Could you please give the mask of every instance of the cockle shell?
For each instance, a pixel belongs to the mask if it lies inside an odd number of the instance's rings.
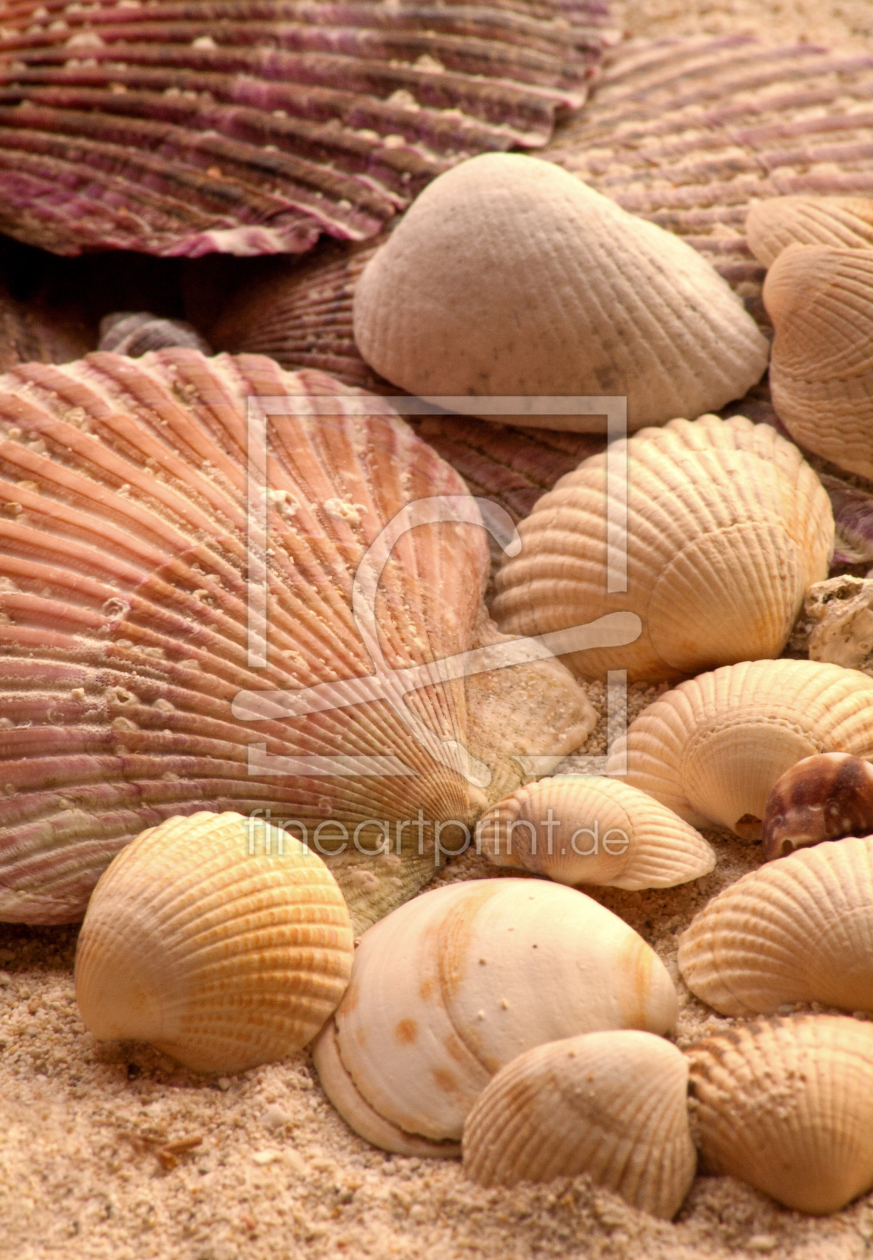
[[[0,78],[0,223],[7,234],[62,254],[109,248],[194,257],[214,251],[246,254],[302,251],[323,232],[352,241],[372,236],[433,177],[465,154],[545,143],[558,108],[579,106],[604,44],[614,41],[607,8],[596,0],[546,0],[522,11],[488,4],[432,6],[367,2],[353,6],[230,0],[72,8],[26,0],[4,10]]]
[[[749,873],[714,898],[696,917],[680,938],[679,969],[692,992],[720,1012],[731,1015],[772,1014],[784,1003],[817,1001],[840,1009],[873,1011],[873,839],[851,837],[803,849]]]
[[[85,1024],[99,1040],[145,1040],[197,1070],[234,1072],[281,1058],[308,1043],[335,1008],[347,987],[354,950],[350,917],[337,883],[318,855],[285,833],[234,813],[199,813],[187,818],[174,818],[144,833],[113,860],[93,892],[78,941],[75,974],[77,1002]]]
[[[792,764],[815,753],[844,751],[860,757],[873,756],[873,677],[834,665],[800,660],[763,660],[727,666],[687,681],[660,697],[631,723],[625,735],[616,740],[607,761],[606,774],[616,773],[627,764],[626,782],[654,796],[695,827],[716,826],[732,830],[747,839],[759,839],[766,800],[774,784]]]
[[[101,352],[63,368],[27,364],[0,381],[0,918],[40,923],[75,920],[108,860],[147,826],[200,810],[264,814],[329,858],[359,930],[416,891],[434,874],[437,822],[468,822],[522,781],[519,753],[562,757],[581,744],[596,718],[586,696],[543,644],[509,644],[488,619],[481,603],[490,563],[481,512],[456,473],[378,399],[356,393],[317,373],[287,374],[265,357],[206,359],[195,350],[172,349],[133,359]],[[258,430],[247,418],[247,400],[263,397],[270,410],[264,479],[258,471]],[[511,546],[511,524],[491,515],[489,527]],[[421,810],[424,833],[409,830]]]
[[[500,1070],[477,1100],[466,1121],[463,1136],[464,1171],[470,1179],[484,1186],[512,1186],[521,1181],[545,1182],[559,1176],[590,1175],[594,1183],[618,1193],[634,1207],[670,1219],[678,1210],[694,1178],[697,1156],[690,1134],[687,1103],[688,1061],[674,1045],[645,1031],[622,1030],[592,1033],[542,1045],[524,1053]]]
[[[873,653],[873,580],[856,578],[848,574],[811,585],[804,600],[804,613],[811,626],[808,643],[810,660],[829,661],[850,668],[859,668],[866,664]]]
[[[873,479],[873,249],[831,248],[821,246],[791,245],[779,255],[768,272],[762,295],[775,330],[770,377],[774,405],[785,426],[799,444],[847,470]]]
[[[616,779],[588,776],[560,775],[518,789],[483,815],[476,827],[482,849],[496,865],[521,867],[565,884],[602,884],[633,890],[677,885],[703,876],[715,867],[715,853],[699,833],[651,796]]]
[[[849,248],[873,248],[873,199],[858,197],[835,197],[785,196],[758,203],[751,207],[746,222],[746,232],[750,249],[768,268],[789,244],[805,244]]]
[[[542,633],[582,622],[613,609],[631,610],[642,618],[642,633],[632,645],[576,654],[565,659],[580,676],[597,677],[610,669],[627,669],[629,679],[674,679],[718,664],[779,655],[787,640],[809,584],[826,576],[833,543],[833,521],[827,495],[797,449],[766,425],[756,426],[740,416],[727,421],[706,415],[692,423],[682,419],[639,434],[610,451],[623,465],[608,496],[606,454],[591,457],[557,483],[519,526],[523,550],[498,570],[492,614],[505,633]],[[607,570],[610,507],[623,489],[625,452],[627,462],[627,587],[616,586]]]
[[[403,1150],[408,1135],[435,1143],[458,1142],[470,1107],[496,1071],[522,1052],[544,1042],[607,1028],[638,1028],[662,1034],[673,1029],[678,1011],[676,992],[666,969],[648,945],[624,921],[578,891],[535,880],[493,879],[455,883],[427,892],[393,912],[365,934],[356,952],[349,990],[315,1045],[314,1055],[324,1088],[353,1129],[388,1149]],[[369,1126],[374,1110],[386,1123],[378,1133]]]
[[[149,312],[116,312],[102,318],[100,326],[100,339],[98,349],[138,357],[150,351],[176,346],[196,349],[208,355],[211,349],[193,326],[184,322],[158,317]]]
[[[869,761],[843,753],[826,753],[808,757],[795,764],[780,777],[768,796],[762,823],[762,840],[764,855],[767,860],[785,856],[799,848],[842,837],[867,835],[873,832],[873,766]]]
[[[873,1186],[873,1027],[868,1023],[837,1016],[813,1015],[736,1026],[723,1034],[700,1043],[691,1050],[691,1088],[696,1099],[701,1155],[708,1171],[739,1177],[791,1209],[818,1215],[834,1212]]]
[[[696,415],[740,397],[762,377],[769,347],[728,286],[698,254],[674,236],[632,216],[555,166],[519,154],[484,154],[445,172],[425,190],[365,267],[354,290],[354,336],[365,362],[393,384],[413,394],[456,397],[455,410],[466,410],[462,395],[626,395],[628,427],[633,430],[681,415]],[[598,432],[607,429],[603,416],[532,414],[524,420],[546,427]]]

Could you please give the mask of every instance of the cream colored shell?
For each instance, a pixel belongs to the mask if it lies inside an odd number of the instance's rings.
[[[796,448],[770,428],[739,417],[726,421],[705,415],[694,422],[676,419],[661,429],[650,429],[612,447],[615,473],[607,496],[607,455],[592,456],[560,480],[520,524],[522,552],[501,564],[492,614],[506,633],[540,634],[586,623],[612,611],[630,610],[642,618],[642,633],[633,644],[578,652],[563,659],[578,676],[601,679],[609,669],[627,669],[629,679],[671,679],[735,661],[780,655],[810,584],[826,577],[834,540],[833,518],[827,494]],[[624,453],[627,457],[627,588],[609,593],[607,538],[611,510],[619,513],[625,484]],[[610,544],[619,548],[608,563],[624,552],[625,538],[622,532]]]
[[[873,249],[833,248],[792,244],[781,253],[768,272],[763,291],[764,302],[775,329],[770,376],[773,404],[792,437],[803,447],[849,471],[873,478],[873,253]]]
[[[646,1032],[625,1030],[591,1033],[535,1047],[502,1068],[479,1097],[465,1123],[463,1137],[464,1170],[468,1178],[485,1186],[512,1186],[522,1180],[538,1182],[588,1173],[596,1184],[618,1193],[635,1207],[669,1219],[677,1212],[696,1173],[696,1152],[690,1135],[687,1103],[688,1061],[670,1042]]]
[[[692,992],[720,1012],[731,1015],[772,1014],[785,1003],[816,1001],[848,1011],[873,1011],[873,839],[852,837],[804,848],[747,874],[712,900],[693,920],[681,937],[678,960],[681,973]]]
[[[759,839],[766,800],[774,784],[791,765],[814,753],[842,751],[861,757],[873,756],[873,677],[832,664],[797,660],[762,660],[726,666],[682,683],[645,709],[614,744],[607,762],[607,774],[619,773],[627,761],[627,783],[649,793],[696,827],[715,826],[734,831],[746,839]]]
[[[306,1045],[333,1011],[346,989],[352,965],[353,943],[349,914],[339,888],[322,860],[287,834],[234,813],[203,813],[175,818],[143,833],[114,859],[94,890],[78,941],[75,971],[76,996],[84,1023],[98,1040],[143,1040],[198,1070],[232,1072],[278,1059]]]
[[[695,250],[667,231],[631,215],[557,166],[517,154],[486,154],[460,163],[428,185],[363,272],[354,295],[354,335],[364,360],[395,385],[419,395],[626,395],[630,430],[686,414],[698,415],[742,396],[761,376],[767,364],[768,344],[727,284]],[[604,416],[499,415],[503,422],[605,432]]]
[[[841,1016],[816,1015],[739,1026],[690,1050],[692,1092],[695,1098],[701,1157],[707,1171],[737,1176],[791,1209],[818,1215],[834,1212],[873,1186],[873,1025]]]
[[[749,248],[769,268],[785,247],[793,244],[814,244],[834,247],[873,248],[873,199],[847,196],[822,197],[795,195],[770,198],[752,205],[746,220],[746,232]]]
[[[541,1043],[588,1031],[632,1027],[664,1034],[674,1027],[678,1008],[674,986],[664,966],[642,938],[615,915],[581,893],[555,884],[525,879],[495,879],[453,883],[425,893],[390,914],[365,934],[357,950],[349,989],[335,1016],[336,1046],[328,1026],[313,1049],[323,1087],[348,1123],[369,1139],[396,1151],[408,1149],[393,1142],[390,1134],[422,1136],[435,1143],[458,1142],[467,1113],[494,1073],[517,1055]],[[375,1132],[373,1111],[389,1124]],[[352,1085],[362,1101],[349,1101]]]
[[[550,777],[518,789],[482,816],[476,830],[483,850],[496,865],[521,867],[565,884],[603,884],[630,890],[669,887],[703,876],[715,867],[715,853],[699,833],[653,797],[616,779],[587,775]]]

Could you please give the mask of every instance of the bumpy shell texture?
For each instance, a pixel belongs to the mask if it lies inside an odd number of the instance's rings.
[[[624,485],[623,467],[607,496],[607,456],[593,456],[559,481],[519,526],[524,547],[497,572],[493,615],[505,632],[543,633],[620,608],[637,613],[643,621],[640,637],[628,647],[602,649],[566,658],[571,668],[582,676],[597,677],[609,669],[627,668],[629,679],[673,679],[720,664],[778,655],[784,646],[811,582],[826,576],[833,545],[833,519],[827,495],[795,447],[766,425],[755,425],[740,416],[726,422],[709,415],[693,422],[674,420],[660,430],[646,430],[611,450],[627,456],[627,592],[608,590],[609,511]]]
[[[78,941],[76,963],[76,997],[85,1023],[98,1040],[145,1040],[197,1070],[238,1071],[283,1057],[308,1043],[336,1007],[348,983],[353,957],[352,927],[342,894],[323,861],[310,849],[275,828],[254,824],[239,814],[200,814],[170,820],[146,832],[115,858],[93,893]]]
[[[817,1215],[836,1211],[873,1186],[873,1029],[870,1024],[842,1017],[819,1015],[740,1026],[699,1044],[690,1052],[692,1089],[697,1102],[701,1154],[708,1172],[736,1175],[790,1208]]]
[[[688,1061],[674,1045],[647,1032],[623,1030],[587,1034],[534,1048],[503,1067],[479,1097],[464,1126],[463,1145],[464,1172],[472,1180],[485,1186],[514,1185],[521,1180],[544,1182],[556,1177],[588,1173],[594,1182],[616,1192],[635,1207],[669,1219],[676,1213],[692,1182],[696,1167],[696,1152],[690,1136],[687,1105]]]
[[[826,753],[803,759],[787,771],[776,783],[767,799],[763,820],[762,837],[764,856],[768,860],[788,855],[796,849],[847,836],[864,836],[873,832],[873,763],[842,753]]]
[[[191,257],[216,251],[244,254],[305,251],[322,232],[350,240],[371,237],[433,177],[464,155],[546,142],[557,108],[579,105],[605,42],[610,40],[608,7],[597,0],[544,0],[531,6],[505,2],[476,5],[303,4],[293,0],[196,0],[74,9],[58,0],[24,0],[4,10],[0,78],[0,224],[8,234],[61,254],[111,248]]]
[[[78,918],[107,860],[144,829],[174,815],[201,811],[262,811],[329,858],[360,930],[419,888],[433,874],[436,821],[473,819],[522,780],[517,755],[553,753],[556,762],[583,741],[595,712],[565,669],[537,644],[528,664],[504,668],[506,647],[481,605],[490,562],[479,510],[457,474],[377,399],[357,395],[320,374],[287,375],[265,357],[206,359],[195,350],[173,349],[133,359],[101,352],[64,368],[29,365],[0,380],[0,785],[0,917],[38,923]],[[277,399],[267,428],[266,473],[248,476],[253,427],[247,419],[246,398]],[[425,831],[409,830],[421,809]],[[250,533],[262,514],[266,533]]]
[[[873,199],[858,197],[831,197],[785,196],[758,203],[752,206],[746,221],[746,232],[751,250],[768,268],[789,244],[809,244],[833,247],[870,248],[873,244]]]

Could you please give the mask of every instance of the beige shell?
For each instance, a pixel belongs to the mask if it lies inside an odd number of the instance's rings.
[[[691,1049],[691,1084],[696,1103],[701,1156],[708,1172],[736,1176],[790,1208],[815,1215],[832,1213],[873,1186],[873,1025],[841,1016],[815,1015],[740,1025]]]
[[[663,1034],[674,1027],[678,1009],[675,989],[666,969],[642,938],[618,917],[581,893],[552,883],[523,879],[492,879],[449,884],[414,898],[367,931],[358,948],[347,995],[313,1049],[323,1088],[351,1126],[368,1139],[395,1151],[409,1148],[393,1144],[390,1134],[422,1136],[435,1143],[458,1142],[469,1110],[494,1073],[519,1054],[539,1044],[588,1031],[632,1027]],[[373,1112],[389,1123],[374,1133]]]
[[[559,1176],[591,1175],[593,1182],[619,1194],[635,1207],[669,1219],[677,1212],[693,1180],[697,1155],[690,1135],[687,1103],[688,1061],[674,1045],[647,1032],[626,1030],[590,1033],[536,1047],[513,1060],[496,1075],[477,1100],[466,1121],[463,1136],[464,1171],[470,1179],[484,1186],[512,1186],[521,1181],[545,1182]]]
[[[774,406],[792,437],[803,447],[849,471],[873,479],[873,249],[832,248],[808,245],[791,245],[780,254],[767,274],[762,296],[775,330],[770,373],[770,383]]]
[[[692,992],[720,1012],[731,1015],[772,1014],[784,1003],[817,1001],[840,1009],[873,1011],[873,839],[851,837],[803,849],[749,873],[717,896],[696,916],[681,937],[678,960],[681,973]]]
[[[599,884],[633,890],[674,886],[703,876],[715,867],[715,853],[699,833],[651,796],[616,779],[586,775],[549,777],[518,789],[480,818],[476,831],[483,850],[496,865],[520,867],[568,885]]]
[[[861,757],[873,756],[873,677],[832,664],[795,660],[745,662],[721,668],[680,684],[649,706],[630,725],[626,734],[615,741],[606,765],[606,774],[619,773],[627,757],[627,782],[655,797],[695,827],[715,826],[731,830],[745,839],[759,839],[766,800],[777,779],[794,763],[814,753],[842,751]]]
[[[840,196],[826,197],[796,195],[772,198],[752,205],[746,220],[746,232],[749,248],[769,268],[785,247],[793,244],[802,244],[849,248],[873,248],[873,200],[865,197]]]
[[[809,659],[819,661],[829,661],[850,668],[860,668],[869,664],[873,649],[873,580],[862,579],[845,574],[813,585],[807,592],[804,603],[804,612],[811,625],[808,643]]]
[[[629,679],[671,679],[735,661],[780,655],[810,584],[826,576],[834,538],[833,518],[827,494],[796,448],[767,425],[755,425],[741,416],[725,421],[706,415],[694,421],[673,420],[662,429],[650,429],[611,449],[618,465],[627,451],[627,587],[608,592],[608,504],[618,502],[624,483],[622,472],[610,477],[613,498],[607,498],[607,455],[593,455],[559,481],[520,525],[522,552],[501,564],[492,613],[504,632],[533,634],[562,629],[623,608],[642,617],[642,633],[630,646],[578,652],[563,659],[578,676],[601,679],[609,669],[627,669]]]
[[[558,167],[520,154],[483,154],[446,171],[426,188],[363,271],[354,295],[354,338],[367,364],[398,387],[419,395],[626,395],[630,429],[712,409],[741,396],[763,375],[769,346],[740,302],[710,265],[688,245],[653,224],[639,220]],[[509,422],[604,432],[604,417],[529,415]]]
[[[146,1041],[196,1070],[237,1071],[275,1060],[301,1048],[314,1036],[337,1005],[347,986],[354,954],[351,921],[340,890],[323,861],[291,836],[233,813],[202,813],[170,820],[142,834],[114,859],[93,893],[78,942],[75,971],[76,995],[82,1018],[96,1039]]]

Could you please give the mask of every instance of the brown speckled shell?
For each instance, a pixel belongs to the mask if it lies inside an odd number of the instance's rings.
[[[775,784],[768,797],[762,822],[762,838],[764,857],[769,860],[784,856],[798,848],[849,836],[865,836],[873,832],[873,766],[869,761],[843,753],[825,753],[803,759],[786,771]]]

